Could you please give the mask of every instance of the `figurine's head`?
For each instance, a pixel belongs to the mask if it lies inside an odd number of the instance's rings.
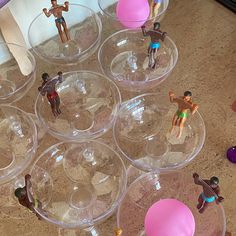
[[[189,101],[191,101],[192,93],[189,91],[185,91],[184,94],[184,100]]]
[[[155,22],[154,24],[154,28],[152,29],[156,30],[159,30],[160,28],[160,23],[159,22]]]
[[[51,0],[51,2],[52,6],[58,5],[57,4],[57,0]]]
[[[21,198],[25,196],[26,195],[26,191],[25,188],[20,188],[22,187],[18,188],[17,188],[14,193],[16,194],[14,195],[18,198]]]
[[[43,81],[46,82],[50,79],[49,74],[47,73],[43,73],[42,76]]]
[[[212,188],[216,188],[217,187],[219,183],[219,179],[217,177],[213,176],[210,180],[210,185]]]

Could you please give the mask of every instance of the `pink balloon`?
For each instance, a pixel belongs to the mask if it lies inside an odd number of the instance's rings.
[[[165,199],[157,202],[152,205],[149,209],[146,215],[145,220],[145,231],[148,236],[193,236],[195,231],[195,222],[194,217],[190,209],[186,205],[179,201],[175,199]]]
[[[119,20],[125,27],[130,28],[137,28],[141,26],[145,23],[149,16],[150,10],[148,0],[119,0],[118,5],[117,3],[116,13],[117,17]]]

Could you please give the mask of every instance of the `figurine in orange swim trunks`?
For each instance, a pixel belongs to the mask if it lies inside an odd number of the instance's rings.
[[[41,94],[41,95],[45,96],[47,93],[47,97],[49,102],[50,103],[53,115],[56,117],[60,114],[61,114],[60,105],[60,99],[58,94],[56,91],[56,84],[62,82],[62,72],[58,72],[58,77],[53,79],[52,80],[48,74],[49,73],[43,73],[42,76],[43,81],[42,86],[41,85],[38,89]]]

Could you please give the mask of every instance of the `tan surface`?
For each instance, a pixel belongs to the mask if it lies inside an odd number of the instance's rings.
[[[235,54],[236,48],[236,19],[233,13],[213,0],[172,0],[162,24],[162,29],[166,31],[175,42],[179,50],[179,60],[176,68],[171,75],[158,89],[167,95],[170,89],[174,90],[176,94],[180,94],[187,89],[193,91],[194,99],[200,106],[199,110],[203,116],[206,124],[207,132],[206,142],[200,154],[184,171],[196,171],[203,177],[207,177],[215,175],[220,178],[222,190],[222,194],[225,198],[224,206],[227,218],[227,229],[236,236],[236,165],[230,164],[225,157],[225,152],[228,147],[236,144],[236,113],[231,110],[230,106],[236,99],[236,69],[235,62],[236,58]],[[47,223],[38,221],[36,217],[28,213],[25,209],[21,208],[14,212],[5,210],[4,215],[1,207],[0,220],[0,235],[5,236],[21,235],[24,236],[51,236],[58,235],[58,229],[54,226]],[[63,68],[50,65],[42,61],[37,59],[37,72],[38,78],[34,88],[17,104],[29,112],[33,112],[34,102],[35,101],[37,88],[40,84],[40,74],[44,72],[55,73],[60,70],[65,71],[71,70],[67,67]],[[115,227],[115,217],[105,222],[102,228],[102,235],[106,236],[113,235],[113,230]],[[96,55],[79,66],[72,68],[96,69]],[[46,136],[40,145],[38,153],[55,142],[50,136]],[[0,199],[2,207],[3,201],[9,204],[9,198],[5,195]],[[133,96],[123,92],[123,97]],[[109,133],[102,138],[109,140]],[[12,220],[6,213],[16,218]],[[71,233],[66,235],[75,235],[72,231]],[[24,220],[18,218],[23,216]],[[110,34],[106,31],[106,36]],[[84,235],[80,232],[78,235]],[[5,193],[1,191],[2,195]]]

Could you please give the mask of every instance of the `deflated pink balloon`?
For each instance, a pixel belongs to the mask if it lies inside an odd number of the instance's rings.
[[[193,236],[195,231],[195,222],[194,217],[190,209],[183,203],[175,199],[165,199],[157,202],[150,207],[146,215],[145,220],[145,231],[147,236],[164,236],[162,235],[169,236]]]
[[[148,0],[119,0],[118,5],[117,3],[116,13],[117,17],[119,20],[125,27],[130,28],[136,28],[140,27],[145,23],[149,16],[150,10]]]

